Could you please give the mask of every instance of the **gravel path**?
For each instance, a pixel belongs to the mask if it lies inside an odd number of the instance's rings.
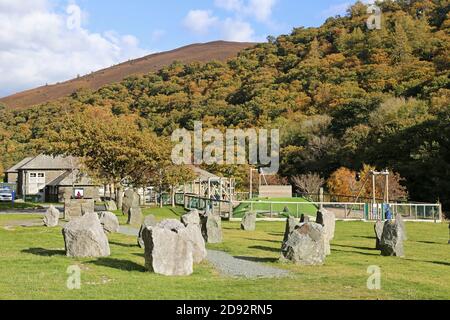
[[[266,266],[260,263],[247,260],[243,258],[236,258],[224,252],[211,250],[208,250],[207,260],[211,263],[223,274],[235,277],[254,278],[276,278],[289,276],[290,273],[288,271]]]

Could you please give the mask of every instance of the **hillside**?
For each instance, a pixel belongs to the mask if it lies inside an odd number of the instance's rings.
[[[71,94],[78,89],[82,88],[96,90],[106,85],[121,81],[130,75],[144,74],[157,71],[175,61],[179,61],[184,63],[199,62],[206,62],[214,60],[225,61],[236,56],[238,52],[253,45],[250,43],[241,43],[233,42],[217,41],[203,44],[195,44],[183,47],[175,50],[149,55],[139,59],[133,60],[75,79],[53,85],[44,86],[19,93],[6,97],[0,99],[0,103],[11,109],[21,109],[58,99]]]
[[[39,145],[46,147],[49,143],[49,136],[59,137],[59,130],[71,119],[66,116],[92,109],[118,117],[132,115],[141,128],[151,130],[159,136],[168,137],[179,127],[192,130],[194,121],[203,121],[203,128],[279,128],[281,134],[280,175],[284,180],[300,174],[313,173],[328,178],[342,167],[360,171],[366,164],[381,169],[388,168],[402,177],[401,181],[414,201],[432,202],[441,201],[450,210],[450,84],[450,18],[448,1],[434,0],[387,1],[381,3],[383,15],[383,27],[379,30],[369,30],[366,25],[367,17],[367,6],[359,2],[352,6],[346,16],[329,18],[320,28],[295,28],[291,34],[270,37],[268,42],[256,45],[226,62],[192,63],[174,63],[157,71],[105,86],[94,92],[82,91],[58,101],[15,112],[0,109],[0,165],[6,168],[23,158]],[[215,166],[207,169],[215,173],[235,176],[240,189],[246,187],[248,170],[244,166],[228,167]]]

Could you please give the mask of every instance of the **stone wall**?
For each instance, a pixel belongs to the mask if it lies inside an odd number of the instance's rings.
[[[92,199],[70,199],[65,201],[64,206],[64,219],[66,220],[70,220],[74,218],[80,217],[87,213],[92,213],[95,211],[95,207],[94,200]]]

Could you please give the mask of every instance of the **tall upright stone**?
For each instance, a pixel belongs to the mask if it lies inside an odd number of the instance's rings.
[[[44,216],[43,221],[44,225],[48,227],[54,227],[58,226],[59,222],[60,214],[59,210],[52,205],[49,208],[46,212]]]
[[[306,223],[310,222],[310,217],[308,215],[302,214],[301,216],[300,223]]]
[[[297,227],[289,236],[286,242],[283,243],[281,261],[290,261],[299,265],[322,265],[325,261],[326,257],[324,236],[325,237],[324,227],[322,225],[315,223],[306,223]]]
[[[384,226],[385,222],[383,221],[377,221],[374,226],[374,228],[376,239],[376,250],[381,250],[381,241],[383,233]]]
[[[119,221],[116,215],[110,212],[101,212],[97,215],[99,215],[100,222],[103,227],[103,228],[106,233],[115,233],[119,232],[119,230],[120,226]]]
[[[327,210],[323,209],[317,213],[316,223],[320,224],[324,227],[324,231],[325,235],[324,240],[325,251],[326,255],[330,255],[331,253],[331,248],[330,243],[334,238],[336,221],[335,214]]]
[[[115,201],[113,200],[109,200],[105,202],[105,207],[108,212],[115,211],[119,210],[118,209]]]
[[[95,213],[88,213],[83,216],[72,220],[66,225],[62,231],[65,243],[66,252],[67,256],[76,258],[105,257],[110,255],[110,249],[107,237],[100,222],[98,215]]]
[[[143,233],[144,229],[155,226],[158,224],[154,215],[150,215],[146,216],[142,225],[139,231],[138,236],[137,242],[139,247],[141,248],[145,248],[145,244],[143,238]]]
[[[221,217],[210,212],[206,215],[201,218],[201,229],[203,237],[206,243],[212,243],[210,244],[218,243],[222,243],[223,240],[222,236],[221,221]]]
[[[186,227],[180,222],[176,220],[165,220],[156,226],[143,229],[143,238],[145,245],[145,265],[148,270],[162,275],[171,276],[187,276],[193,274],[193,265],[194,261],[193,254],[193,245],[191,241],[187,240],[186,231]]]
[[[139,194],[134,191],[134,190],[130,188],[125,191],[124,196],[122,202],[122,209],[123,215],[128,215],[131,208],[136,208],[140,207],[140,199]]]
[[[143,221],[143,216],[141,208],[139,206],[137,207],[133,207],[128,210],[128,217],[127,224],[134,226],[141,226],[141,225]]]
[[[290,216],[289,216],[286,221],[285,233],[284,234],[283,242],[286,242],[289,236],[296,228],[299,225],[297,221],[294,217]]]
[[[241,223],[241,229],[245,231],[255,231],[256,227],[256,220],[257,216],[256,212],[247,212],[244,216]]]
[[[403,238],[402,229],[399,224],[393,221],[386,221],[384,224],[383,232],[380,245],[381,249],[381,254],[384,256],[391,256],[404,257]]]
[[[201,222],[200,216],[198,210],[193,210],[188,213],[182,216],[181,218],[181,222],[186,226],[193,224],[194,225],[200,226]]]

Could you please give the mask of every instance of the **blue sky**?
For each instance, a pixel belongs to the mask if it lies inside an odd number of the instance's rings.
[[[4,96],[27,89],[63,81],[125,61],[152,53],[174,49],[187,44],[217,40],[264,42],[268,35],[277,35],[289,33],[294,27],[305,26],[319,26],[330,16],[344,13],[353,1],[341,0],[318,0],[314,1],[298,0],[166,0],[162,1],[144,0],[113,1],[109,0],[0,0],[0,85],[0,96]]]

